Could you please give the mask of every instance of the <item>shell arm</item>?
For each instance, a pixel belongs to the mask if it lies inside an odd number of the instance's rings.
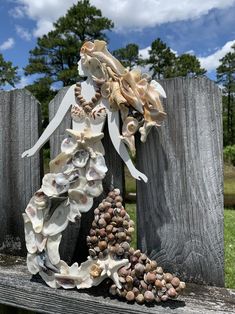
[[[56,114],[42,134],[38,140],[33,147],[28,150],[27,150],[22,154],[22,158],[27,157],[33,156],[47,141],[59,126],[67,112],[68,112],[70,106],[74,103],[75,99],[74,94],[74,89],[75,85],[72,85],[68,90],[63,99]]]
[[[108,126],[110,137],[115,148],[118,153],[125,163],[129,170],[131,174],[135,179],[140,180],[142,179],[145,183],[149,179],[142,173],[136,169],[129,155],[124,143],[122,141],[120,137],[119,128],[119,112],[117,111],[111,112],[113,111],[107,110],[108,122]]]

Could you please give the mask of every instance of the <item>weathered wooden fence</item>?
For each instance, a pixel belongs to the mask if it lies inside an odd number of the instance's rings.
[[[222,113],[221,92],[215,84],[205,77],[191,79],[179,78],[162,81],[168,97],[164,103],[168,116],[162,127],[157,130],[152,130],[145,144],[141,143],[137,136],[137,167],[149,177],[149,183],[137,182],[137,225],[138,247],[147,253],[151,258],[155,259],[168,271],[175,273],[188,282],[220,286],[224,286],[223,225],[223,181],[222,148]],[[0,253],[24,256],[26,252],[24,241],[22,213],[34,191],[40,186],[40,175],[41,171],[39,154],[32,158],[21,159],[21,153],[33,145],[39,135],[40,126],[38,113],[39,103],[25,89],[8,92],[0,92],[0,210],[3,223],[0,230]],[[27,273],[25,266],[17,265],[13,267],[8,265],[8,260],[2,255],[0,261],[1,278],[0,283],[0,302],[47,313],[65,313],[65,307],[71,305],[71,311],[66,307],[66,312],[75,313],[75,305],[80,306],[82,313],[119,312],[118,307],[125,313],[155,312],[145,307],[133,306],[123,303],[110,302],[109,307],[102,297],[90,298],[79,292],[69,294],[64,291],[56,291],[43,287],[40,291],[40,284],[28,281],[29,275],[22,275],[22,271]],[[87,255],[85,241],[93,216],[92,211],[83,215],[81,224],[71,224],[64,233],[61,248],[61,256],[69,262],[85,260]],[[105,157],[109,170],[104,183],[104,194],[96,201],[96,205],[113,184],[124,192],[124,177],[123,166],[109,139],[106,126],[104,144],[106,153]],[[223,295],[219,296],[221,289],[214,290],[220,300],[219,305],[208,297],[211,290],[207,287],[207,298],[212,312],[224,309],[228,312],[235,310],[235,304],[230,299],[231,292],[224,290]],[[61,142],[65,135],[65,129],[71,126],[69,113],[50,140],[52,159],[59,151]],[[192,311],[190,306],[206,307],[206,303],[194,302],[189,293],[185,300],[188,304],[175,301],[167,304],[173,308],[171,313],[198,313],[199,310]],[[66,89],[62,89],[49,105],[50,119],[54,116]],[[27,296],[33,289],[37,289],[39,299],[32,297],[34,301],[30,306],[26,306]],[[50,295],[54,303],[59,302],[54,311],[49,299],[45,300],[45,292]],[[16,294],[14,303],[9,300],[9,291]],[[169,308],[162,307],[162,313],[169,313]],[[86,300],[83,307],[81,302],[82,298]],[[15,283],[13,277],[19,279]],[[197,295],[197,289],[193,292]],[[65,298],[69,298],[68,303]]]

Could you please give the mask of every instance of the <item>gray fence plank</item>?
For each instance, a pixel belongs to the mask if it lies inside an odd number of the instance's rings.
[[[64,231],[60,247],[61,257],[69,263],[76,261],[81,262],[86,260],[88,255],[88,250],[86,244],[86,238],[89,232],[93,218],[93,210],[88,211],[90,212],[83,214],[81,222],[70,224],[66,230]],[[103,182],[104,191],[96,200],[95,198],[93,209],[97,207],[99,203],[106,195],[110,190],[112,186],[120,189],[122,194],[124,191],[124,175],[123,164],[120,158],[114,148],[109,137],[107,125],[105,125],[104,132],[105,135],[102,141],[105,149],[105,157],[108,171]],[[71,121],[70,112],[68,112],[60,126],[52,136],[50,140],[50,146],[51,158],[53,158],[60,153],[60,146],[62,141],[67,135],[64,130],[71,127]],[[58,109],[62,99],[64,96],[68,88],[63,88],[49,104],[49,117],[51,121]]]
[[[188,284],[184,295],[180,296],[178,300],[172,300],[152,306],[135,304],[110,298],[107,293],[107,287],[101,286],[81,291],[49,288],[43,282],[36,282],[35,278],[31,279],[26,267],[23,262],[18,260],[12,265],[4,265],[4,261],[0,266],[0,303],[27,309],[42,313],[61,314],[73,314],[77,313],[86,314],[95,314],[99,313],[108,314],[139,314],[148,313],[154,314],[158,313],[169,314],[202,314],[235,313],[235,290]]]
[[[0,239],[0,252],[4,253],[21,255],[26,253],[24,238],[24,231],[23,220],[21,215],[33,193],[40,187],[40,158],[38,153],[34,157],[22,159],[21,154],[27,149],[33,146],[38,139],[40,126],[39,103],[27,90],[15,90],[10,92],[0,91],[0,186],[0,214],[1,218]]]
[[[204,77],[194,79],[180,78],[161,81],[168,97],[165,103],[165,109],[168,115],[162,127],[158,130],[152,130],[145,145],[137,141],[137,166],[149,177],[149,182],[145,184],[141,182],[137,183],[138,246],[152,258],[157,260],[167,270],[178,274],[183,280],[220,286],[224,286],[223,211],[222,131],[222,112],[221,91],[213,82]]]

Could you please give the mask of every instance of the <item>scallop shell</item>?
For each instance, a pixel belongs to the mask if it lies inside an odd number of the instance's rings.
[[[105,121],[106,115],[106,110],[105,106],[104,106],[100,104],[101,105],[97,105],[92,111],[90,115],[91,119],[91,123],[94,124],[99,124]]]
[[[86,115],[85,112],[82,107],[77,104],[76,104],[72,106],[71,111],[71,118],[76,122],[80,122],[84,121]]]
[[[85,167],[89,158],[89,152],[85,150],[81,149],[82,150],[78,150],[74,155],[72,161],[73,165],[77,167],[81,168]]]

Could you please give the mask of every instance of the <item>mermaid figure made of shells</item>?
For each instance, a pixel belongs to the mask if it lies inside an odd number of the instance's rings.
[[[140,303],[165,301],[170,298],[176,298],[186,285],[170,273],[164,273],[163,269],[139,250],[135,250],[130,246],[132,234],[134,230],[134,224],[122,204],[122,198],[118,189],[113,189],[94,211],[94,218],[87,242],[89,253],[87,260],[79,265],[75,263],[70,266],[64,261],[60,259],[59,248],[63,232],[70,222],[74,222],[82,218],[82,213],[89,211],[92,207],[94,198],[99,196],[102,192],[102,182],[107,171],[104,156],[104,149],[101,142],[104,123],[107,118],[110,137],[115,148],[134,178],[147,182],[147,177],[135,168],[129,155],[127,147],[131,153],[135,153],[134,135],[138,130],[141,135],[141,141],[145,142],[151,128],[160,126],[166,115],[161,104],[160,97],[166,97],[161,85],[136,69],[130,71],[122,66],[120,62],[110,54],[104,41],[95,40],[94,42],[85,42],[82,47],[80,53],[81,58],[78,64],[79,75],[87,78],[83,81],[70,87],[64,97],[56,114],[34,146],[23,153],[22,157],[29,157],[35,154],[49,138],[60,124],[69,109],[71,110],[72,128],[66,130],[67,136],[61,144],[61,153],[50,162],[50,172],[44,176],[41,187],[31,199],[23,215],[25,230],[25,236],[27,251],[27,265],[31,274],[39,274],[49,287],[69,289],[75,288],[80,289],[99,285],[106,278],[111,278],[113,283],[109,289],[110,294]],[[122,120],[122,133],[119,132],[119,113]]]

